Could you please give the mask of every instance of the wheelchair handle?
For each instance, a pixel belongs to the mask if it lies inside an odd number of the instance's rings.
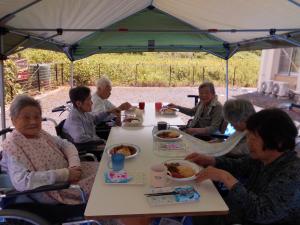
[[[12,132],[13,130],[13,128],[10,127],[0,130],[0,136],[1,136],[9,132]]]
[[[63,106],[59,106],[52,109],[52,112],[58,112],[65,111],[66,110],[66,106],[62,105]]]

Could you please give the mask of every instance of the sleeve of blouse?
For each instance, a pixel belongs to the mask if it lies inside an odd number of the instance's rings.
[[[38,187],[46,185],[50,185],[56,183],[64,182],[68,181],[69,173],[67,168],[53,170],[43,171],[30,171],[22,162],[18,161],[15,157],[4,154],[5,159],[7,164],[8,173],[12,183],[16,190],[20,191],[31,190]]]
[[[288,217],[294,206],[296,196],[299,195],[299,188],[300,184],[299,173],[297,169],[288,173],[281,173],[276,175],[276,179],[272,179],[272,180],[265,189],[264,189],[258,194],[252,192],[247,190],[241,183],[237,183],[230,191],[227,199],[228,199],[229,208],[237,210],[230,213],[234,214],[238,214],[242,215],[249,221],[254,223],[265,224],[269,224],[277,222],[284,218]]]
[[[199,105],[197,105],[197,106],[193,108],[189,108],[180,106],[178,106],[178,108],[180,112],[190,116],[194,116],[196,112]]]
[[[80,160],[77,149],[76,148],[73,144],[66,140],[56,136],[51,136],[54,142],[57,146],[63,153],[66,157],[69,163],[69,167],[79,167],[80,165]]]

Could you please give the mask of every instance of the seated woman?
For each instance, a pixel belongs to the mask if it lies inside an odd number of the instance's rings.
[[[114,109],[105,112],[101,112],[97,114],[91,114],[92,106],[91,95],[91,91],[88,87],[80,86],[70,89],[69,94],[70,99],[73,104],[73,108],[65,122],[63,127],[63,131],[69,135],[70,135],[74,143],[101,142],[101,137],[97,136],[95,126],[100,123],[107,119],[110,115],[116,111]]]
[[[167,106],[179,109],[179,111],[185,114],[191,116],[195,116],[187,125],[184,130],[188,133],[192,135],[209,135],[219,130],[221,124],[223,120],[222,111],[222,107],[221,103],[217,99],[217,97],[215,93],[215,89],[213,83],[209,82],[204,82],[199,87],[199,96],[200,100],[199,104],[192,109],[176,105],[172,103]]]
[[[108,100],[111,94],[112,87],[112,83],[111,82],[107,77],[104,76],[97,80],[96,85],[97,90],[92,96],[92,103],[93,101],[92,112],[94,113],[105,112],[114,109],[116,109],[120,111],[125,110],[129,110],[127,109],[131,108],[131,104],[127,102],[123,103],[119,106],[117,107]]]
[[[222,182],[230,190],[225,200],[230,210],[229,215],[222,224],[300,224],[300,160],[297,156],[294,150],[297,133],[297,129],[290,117],[283,111],[279,109],[265,109],[251,116],[247,121],[246,125],[247,131],[247,141],[251,155],[236,159],[225,157],[220,157],[216,158],[194,153],[185,158],[207,168],[201,171],[197,176],[197,181],[201,182],[207,179]],[[203,218],[195,218],[195,224],[206,224]],[[241,182],[235,177],[241,177],[246,178],[246,182]],[[213,221],[205,221],[209,224],[213,224]]]
[[[91,191],[97,168],[97,163],[91,162],[80,162],[77,150],[74,145],[60,138],[49,134],[41,129],[42,116],[41,107],[38,101],[26,95],[19,95],[13,101],[10,107],[10,115],[15,129],[6,139],[3,143],[2,162],[3,169],[7,171],[14,187],[19,191],[31,190],[40,186],[64,182],[78,183],[88,195]],[[33,198],[40,202],[49,203],[80,204],[81,202],[80,193],[76,190],[62,190],[44,193],[34,194]]]
[[[224,119],[228,122],[234,127],[236,131],[235,134],[239,133],[239,134],[243,136],[238,143],[227,155],[228,156],[239,156],[244,155],[249,153],[248,147],[246,141],[246,122],[250,116],[254,114],[255,110],[251,102],[241,99],[237,99],[235,100],[230,100],[226,101],[223,107],[223,113]]]

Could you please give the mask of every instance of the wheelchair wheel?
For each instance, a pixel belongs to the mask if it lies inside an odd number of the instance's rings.
[[[0,210],[0,225],[51,225],[51,224],[42,218],[36,215],[37,214],[32,214],[32,213],[20,210],[10,209]]]

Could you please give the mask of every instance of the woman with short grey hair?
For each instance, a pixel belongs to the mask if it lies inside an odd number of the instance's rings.
[[[12,123],[15,128],[3,143],[3,147],[1,164],[3,169],[8,173],[14,187],[19,191],[31,190],[44,185],[50,185],[63,182],[77,183],[89,196],[94,180],[98,165],[96,162],[80,162],[77,150],[73,144],[56,136],[51,135],[42,129],[41,125],[42,121],[42,111],[39,101],[27,95],[18,95],[13,101],[10,107],[10,112]],[[63,190],[37,194],[33,198],[38,202],[46,203],[81,204],[81,199],[80,195],[77,191],[69,190]]]
[[[112,84],[110,80],[105,76],[102,76],[101,78],[96,81],[96,86],[97,90],[96,91],[92,96],[92,100],[93,104],[92,107],[92,111],[93,113],[106,112],[114,109],[120,112],[123,110],[128,110],[131,106],[131,104],[127,102],[123,103],[118,107],[117,107],[108,100],[111,94],[112,88]]]
[[[38,110],[39,108],[40,113],[42,112],[41,107],[41,106],[38,100],[36,100],[33,98],[28,97],[27,95],[23,94],[24,95],[20,95],[16,96],[12,103],[10,107],[10,117],[12,118],[16,118],[19,114],[22,109],[27,106],[32,106],[37,108]]]
[[[243,137],[235,147],[228,154],[228,156],[239,156],[244,155],[249,153],[248,147],[246,141],[246,123],[248,119],[251,115],[255,114],[255,110],[251,102],[248,101],[243,99],[232,99],[226,101],[223,107],[223,113],[224,119],[230,123],[236,130],[236,132],[240,132]]]
[[[248,101],[243,99],[238,99],[234,100],[233,99],[226,101],[223,107],[223,113],[224,119],[233,125],[236,130],[244,131],[246,127],[246,122],[249,117],[255,113],[255,110],[251,102]]]

